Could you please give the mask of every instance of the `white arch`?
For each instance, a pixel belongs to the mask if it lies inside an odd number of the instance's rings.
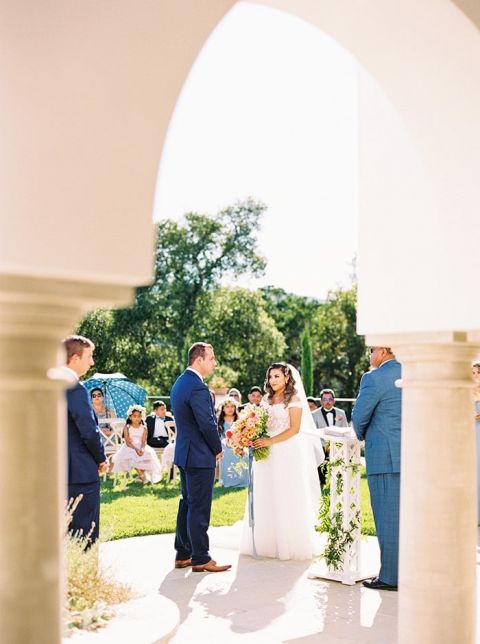
[[[58,397],[43,375],[55,361],[58,340],[77,321],[83,308],[95,304],[124,302],[135,285],[150,281],[152,267],[148,251],[152,243],[151,209],[159,155],[175,100],[195,57],[209,33],[234,2],[230,0],[101,1],[42,3],[5,0],[1,7],[2,41],[0,56],[2,155],[0,166],[0,331],[2,400],[12,411],[11,423],[25,428],[24,439],[33,451],[44,431],[43,422]],[[476,73],[480,50],[480,12],[476,0],[363,0],[262,0],[263,4],[295,14],[327,32],[356,56],[366,71],[362,93],[364,112],[361,202],[360,293],[360,330],[370,334],[480,330],[480,309],[470,304],[477,287],[480,189],[476,182],[480,158],[480,87]],[[52,520],[60,508],[62,480],[57,461],[63,442],[52,430],[43,462],[33,463],[19,486],[11,483],[25,467],[15,434],[3,436],[4,462],[0,482],[10,502],[0,507],[0,520],[17,538],[1,538],[0,559],[3,573],[0,629],[14,633],[15,641],[59,642],[59,615],[56,599],[60,587],[58,526]],[[431,373],[425,365],[440,365],[447,387],[467,388],[468,345],[448,352],[449,369],[429,351],[422,352],[422,369],[415,370],[415,352],[405,356],[414,366],[410,373]],[[468,571],[473,503],[465,502],[460,515],[463,537],[458,562]],[[466,642],[473,639],[472,602],[447,615],[449,626],[462,625]],[[473,481],[473,460],[459,455],[460,490],[468,490]],[[24,419],[25,392],[37,396],[38,419]],[[125,251],[132,239],[145,251],[133,266],[125,261]],[[465,394],[461,431],[470,451],[468,398]],[[467,599],[473,585],[473,572],[456,595]],[[21,507],[29,506],[29,535],[23,529]],[[434,417],[444,435],[449,426],[439,413]],[[452,334],[449,343],[466,342],[466,334]],[[441,615],[429,604],[432,623]],[[435,484],[425,475],[422,480],[429,487]]]

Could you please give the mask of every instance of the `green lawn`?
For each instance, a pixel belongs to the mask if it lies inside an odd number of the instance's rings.
[[[101,487],[101,522],[102,538],[109,540],[145,535],[174,532],[179,496],[179,485],[173,485],[162,482],[153,486],[149,485],[143,486],[139,483],[129,482],[125,490],[118,486],[113,490],[113,479],[108,479]],[[242,519],[245,507],[246,489],[223,488],[216,485],[214,489],[214,498],[212,507],[211,526],[231,525]],[[376,535],[371,510],[367,482],[364,473],[361,480],[362,534]]]

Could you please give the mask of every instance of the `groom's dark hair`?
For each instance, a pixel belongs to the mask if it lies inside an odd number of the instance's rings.
[[[212,345],[204,342],[196,342],[189,348],[188,355],[188,366],[192,365],[198,357],[205,357],[206,349],[209,348],[213,349]]]

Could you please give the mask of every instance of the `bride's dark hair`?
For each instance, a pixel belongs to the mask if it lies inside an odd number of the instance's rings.
[[[284,393],[284,401],[285,407],[287,407],[292,398],[297,392],[295,388],[295,381],[290,367],[288,364],[281,362],[277,362],[270,365],[267,370],[264,384],[264,388],[267,393],[267,398],[269,401],[273,398],[274,392],[269,382],[270,373],[273,369],[277,369],[281,371],[287,380],[287,381]]]

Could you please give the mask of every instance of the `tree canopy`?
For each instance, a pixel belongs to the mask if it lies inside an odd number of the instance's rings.
[[[262,385],[268,363],[282,359],[313,374],[312,385],[307,374],[308,388],[316,396],[323,387],[334,387],[338,396],[356,396],[360,376],[368,366],[363,338],[356,335],[356,288],[331,292],[326,302],[293,294],[274,286],[253,290],[225,285],[226,281],[243,275],[260,276],[265,269],[265,260],[258,251],[256,239],[265,205],[250,198],[223,209],[215,217],[190,212],[179,222],[164,220],[156,224],[155,275],[152,285],[137,289],[134,305],[130,309],[93,311],[82,322],[76,331],[89,337],[96,343],[94,371],[111,372],[120,371],[130,378],[146,386],[152,394],[168,394],[175,379],[185,366],[186,349],[193,341],[204,340],[213,344],[219,364],[217,376],[222,376],[227,386],[235,386],[245,392],[253,385]],[[310,353],[312,357],[312,369],[308,364]]]

